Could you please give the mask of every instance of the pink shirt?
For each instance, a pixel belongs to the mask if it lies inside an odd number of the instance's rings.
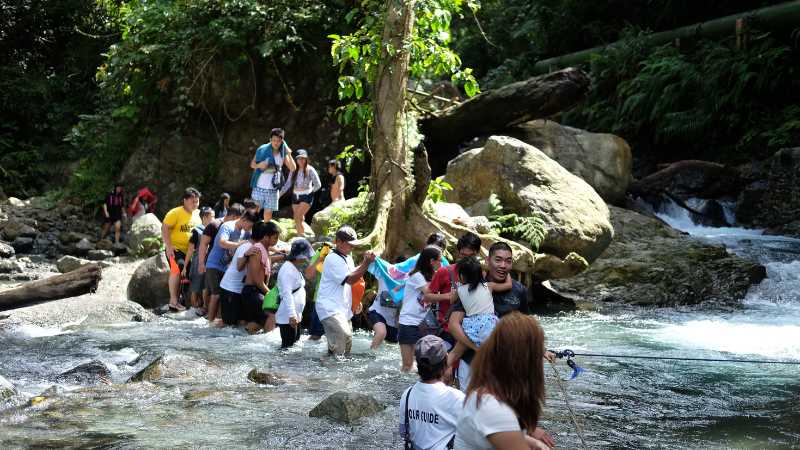
[[[268,250],[260,243],[254,245],[254,248],[258,249],[260,253],[262,266],[264,267],[265,273],[268,276],[271,272],[271,263],[269,257]]]

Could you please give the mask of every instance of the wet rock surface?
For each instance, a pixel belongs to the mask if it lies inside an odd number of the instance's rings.
[[[659,220],[617,207],[611,207],[612,221],[615,228],[615,239],[606,251],[583,273],[569,279],[550,281],[558,293],[572,298],[578,302],[615,302],[641,305],[664,306],[691,305],[709,302],[728,304],[738,304],[745,296],[750,286],[761,282],[766,276],[766,269],[762,265],[731,254],[722,246],[703,243],[671,228]]]
[[[352,423],[361,418],[374,415],[386,408],[370,395],[344,392],[336,392],[328,397],[309,412],[309,417],[323,417],[346,423]]]

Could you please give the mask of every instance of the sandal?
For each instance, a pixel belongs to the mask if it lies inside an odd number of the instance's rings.
[[[182,305],[178,304],[174,305],[173,304],[169,304],[168,306],[170,311],[175,312],[182,312],[186,310],[186,308]]]

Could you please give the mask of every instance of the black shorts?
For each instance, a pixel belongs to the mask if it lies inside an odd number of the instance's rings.
[[[121,222],[122,218],[122,214],[116,215],[118,214],[110,214],[109,217],[105,217],[104,219],[104,223],[107,223],[114,224],[117,222]]]
[[[205,281],[204,279],[205,287],[209,291],[209,295],[221,295],[221,290],[220,285],[224,272],[216,269],[207,268],[205,274]]]
[[[294,205],[295,204],[306,203],[310,205],[313,205],[314,199],[314,195],[315,194],[312,193],[308,194],[292,194],[292,204]]]
[[[242,298],[241,294],[231,292],[221,288],[220,301],[221,319],[227,325],[237,325],[242,316]]]
[[[264,294],[259,291],[257,287],[253,285],[244,285],[241,296],[241,320],[248,322],[253,322],[263,326],[267,317],[262,308]]]
[[[382,323],[386,326],[387,332],[385,340],[392,343],[397,343],[398,339],[398,329],[394,327],[388,325],[385,318],[381,314],[376,311],[370,310],[368,314],[368,319],[370,323],[373,328],[376,323]]]
[[[419,326],[413,326],[399,324],[398,340],[399,344],[404,345],[415,345],[418,340],[422,337]]]

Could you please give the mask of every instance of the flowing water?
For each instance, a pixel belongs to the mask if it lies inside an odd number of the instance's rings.
[[[281,353],[277,333],[250,337],[238,331],[209,329],[202,320],[177,320],[162,317],[152,322],[109,325],[74,325],[53,330],[26,326],[0,331],[0,373],[13,382],[23,394],[0,411],[0,448],[223,448],[374,449],[403,447],[395,434],[398,397],[414,377],[399,373],[399,350],[390,344],[375,353],[369,352],[369,334],[359,331],[354,340],[354,357],[343,361],[321,359],[324,344],[303,339],[295,349]],[[734,363],[710,363],[577,357],[578,364],[587,370],[575,380],[563,382],[590,448],[717,448],[758,449],[800,448],[800,366]],[[762,261],[768,268],[768,279],[752,288],[742,308],[726,310],[617,308],[600,313],[574,313],[542,318],[550,349],[569,348],[577,352],[721,358],[800,360],[800,240],[766,236],[753,230],[697,228],[676,209],[660,214],[674,226],[703,239],[726,244],[733,252]],[[308,417],[308,410],[335,391],[366,392],[389,406],[384,412],[349,426]],[[578,448],[580,443],[553,374],[548,378],[548,402],[543,426],[553,433],[560,448]],[[81,385],[57,379],[61,372],[94,359],[108,365],[112,384]],[[150,358],[164,353],[163,375],[157,382],[123,383]],[[277,386],[256,385],[246,380],[247,373],[255,367],[284,378]],[[31,407],[23,401],[55,385],[59,391]],[[570,376],[564,362],[557,364],[562,378]]]

